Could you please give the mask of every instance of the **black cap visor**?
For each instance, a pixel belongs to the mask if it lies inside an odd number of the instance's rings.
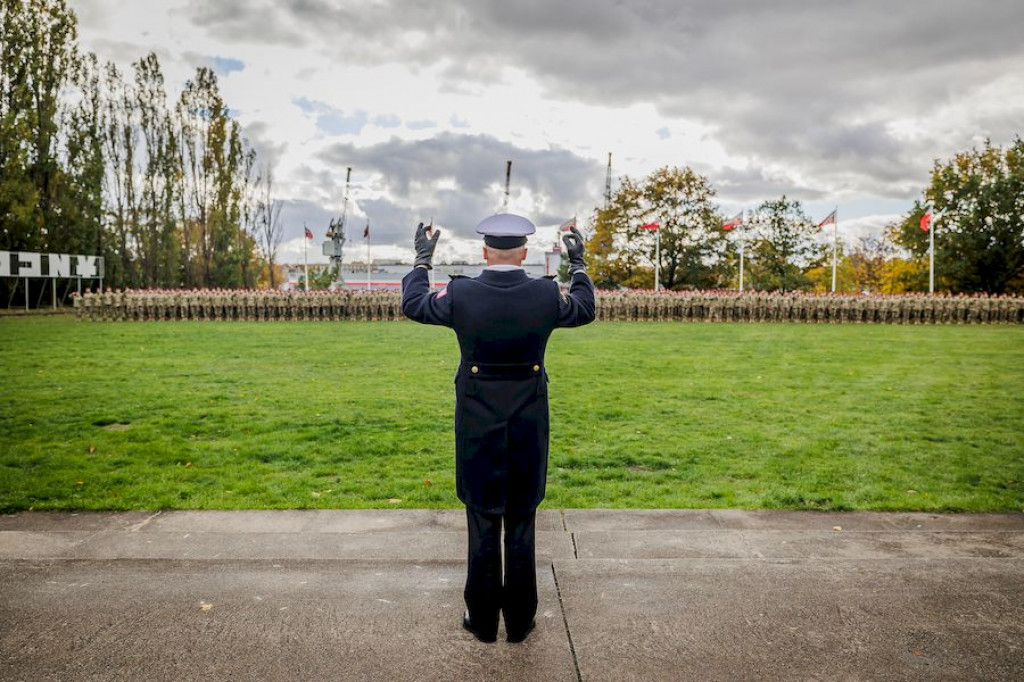
[[[527,237],[523,236],[498,236],[486,235],[483,240],[487,246],[495,249],[504,250],[512,249],[524,246],[527,242]]]

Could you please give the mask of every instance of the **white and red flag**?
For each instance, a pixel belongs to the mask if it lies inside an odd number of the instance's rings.
[[[649,231],[656,231],[660,229],[660,224],[657,222],[652,222],[650,223],[642,224],[640,228]]]
[[[933,218],[933,213],[929,210],[924,213],[921,218],[919,224],[921,229],[925,232],[929,232]]]
[[[725,231],[729,231],[743,224],[743,213],[742,211],[731,218],[724,223],[723,222],[722,229]]]
[[[836,224],[836,210],[833,210],[829,215],[825,217],[822,221],[818,223],[817,227],[819,230],[830,224]]]

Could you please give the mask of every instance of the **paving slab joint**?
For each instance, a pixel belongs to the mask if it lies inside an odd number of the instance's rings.
[[[582,678],[577,655],[567,617],[554,563],[552,561],[551,568],[552,574],[560,609],[562,616],[576,676],[577,682],[582,682]]]

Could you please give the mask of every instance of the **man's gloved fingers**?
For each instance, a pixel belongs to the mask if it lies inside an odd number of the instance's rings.
[[[571,225],[573,226],[570,226],[570,232],[576,236],[582,243],[583,239],[583,236],[575,225]]]
[[[440,236],[441,232],[440,228],[434,228],[434,234],[430,241],[431,245],[436,245],[437,242]]]

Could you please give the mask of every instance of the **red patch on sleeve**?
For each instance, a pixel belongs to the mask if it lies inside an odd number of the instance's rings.
[[[444,297],[448,292],[447,288],[446,288],[442,290],[436,295],[436,299],[439,299]]]

